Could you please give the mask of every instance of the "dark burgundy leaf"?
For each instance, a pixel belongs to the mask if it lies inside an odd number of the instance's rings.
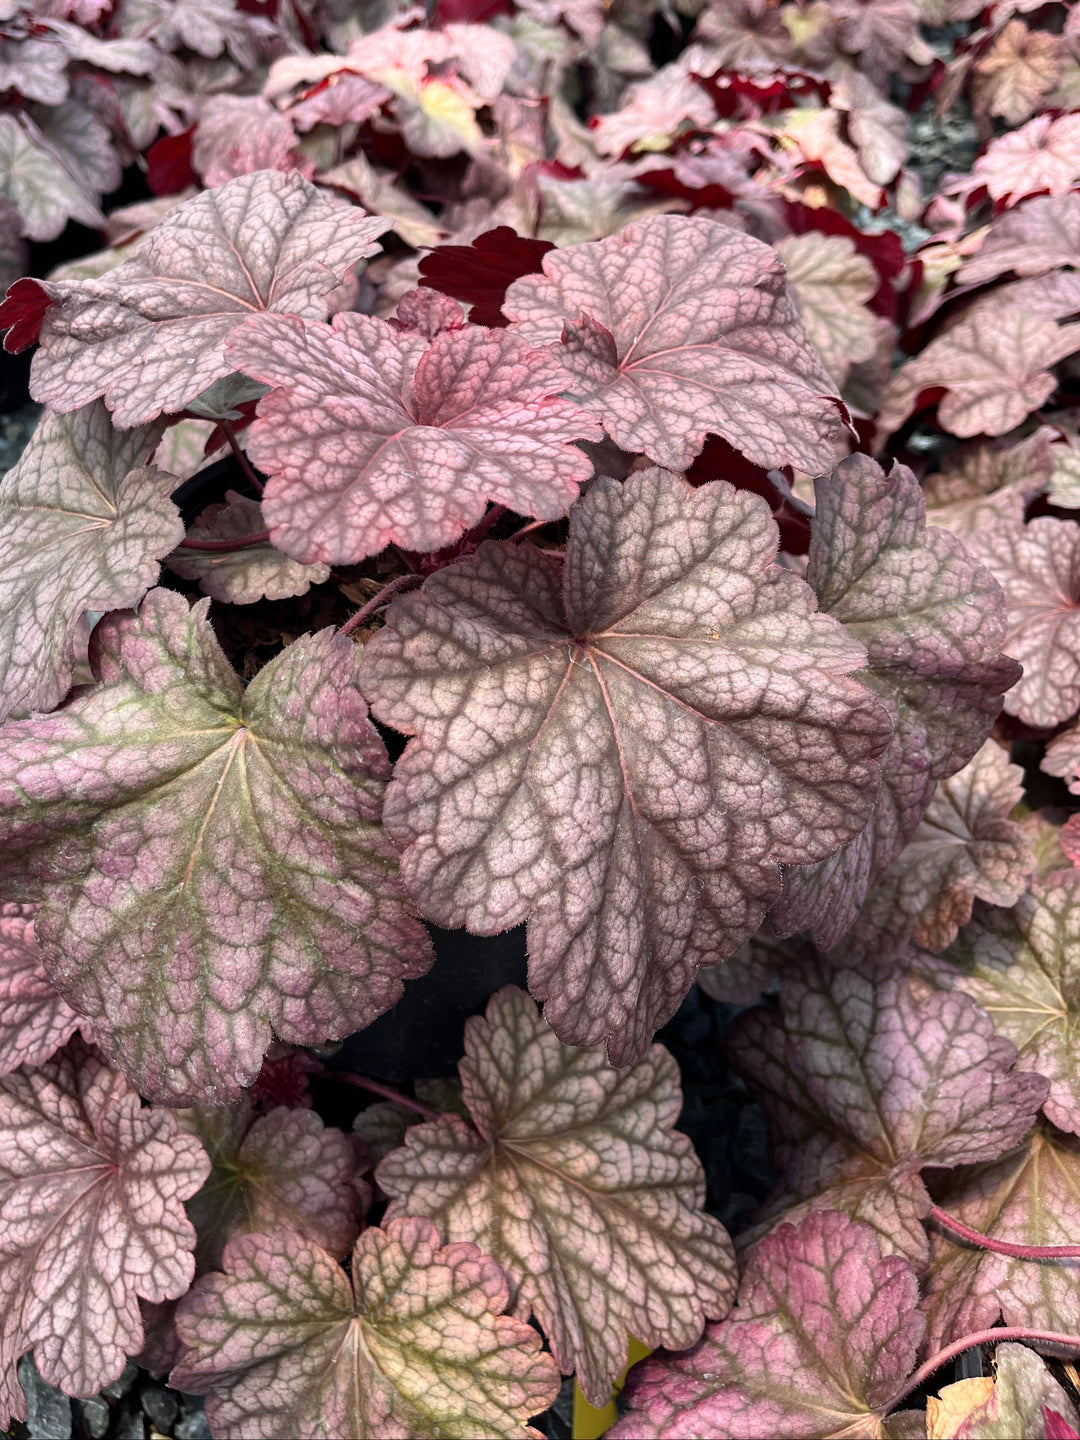
[[[424,284],[444,294],[473,306],[469,318],[474,323],[494,327],[506,326],[508,322],[501,309],[509,284],[525,275],[542,273],[542,256],[555,247],[550,242],[522,237],[505,224],[480,235],[469,245],[446,245],[438,247],[420,261],[419,274]]]

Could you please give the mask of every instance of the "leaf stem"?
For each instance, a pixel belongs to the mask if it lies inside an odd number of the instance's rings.
[[[987,1251],[1016,1258],[1031,1260],[1058,1259],[1080,1259],[1080,1245],[1046,1246],[1023,1245],[997,1240],[970,1227],[937,1206],[933,1206],[929,1217],[945,1229],[965,1240]]]
[[[177,548],[214,553],[226,553],[240,550],[269,542],[270,536],[269,531],[263,531],[247,536],[224,540],[198,540],[185,536]]]
[[[408,586],[419,583],[422,577],[414,573],[398,576],[393,579],[342,625],[339,631],[339,636],[346,636],[367,620],[396,593]]]
[[[264,491],[263,483],[256,474],[248,458],[238,442],[231,422],[224,420],[220,422],[234,456],[248,481],[255,490],[257,495],[261,497]]]
[[[551,523],[549,520],[535,520],[525,525],[516,531],[509,537],[510,542],[515,542],[525,537],[531,533]]]
[[[443,1118],[440,1112],[416,1100],[401,1093],[389,1086],[364,1076],[341,1070],[327,1070],[327,1075],[371,1092],[411,1110],[429,1120],[437,1120]]]
[[[1080,1336],[1033,1330],[1021,1327],[998,1327],[966,1335],[944,1347],[921,1365],[904,1381],[900,1388],[879,1412],[885,1416],[927,1380],[940,1368],[965,1351],[977,1346],[1013,1341],[1022,1343],[1051,1345],[1080,1353]]]

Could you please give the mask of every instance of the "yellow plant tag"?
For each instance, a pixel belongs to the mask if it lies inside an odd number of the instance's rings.
[[[615,1382],[611,1400],[602,1408],[595,1407],[587,1400],[576,1380],[574,1386],[572,1421],[573,1440],[598,1440],[618,1420],[614,1398],[622,1389],[629,1368],[652,1353],[650,1349],[634,1337],[629,1335],[627,1364]]]

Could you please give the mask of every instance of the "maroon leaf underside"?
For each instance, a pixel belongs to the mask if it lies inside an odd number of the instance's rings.
[[[13,1373],[18,1357],[32,1347],[41,1377],[72,1395],[90,1396],[119,1375],[129,1355],[137,1353],[144,1339],[137,1297],[157,1303],[184,1294],[192,1280],[195,1234],[181,1203],[203,1183],[211,1166],[197,1140],[181,1134],[171,1112],[141,1106],[138,1094],[88,1046],[76,1039],[38,1070],[19,1070],[0,1080],[0,1409],[25,1417],[25,1404]]]
[[[95,630],[93,661],[99,682],[56,712],[0,727],[0,881],[14,898],[43,901],[36,923],[45,971],[66,999],[93,1020],[98,1041],[145,1094],[177,1103],[232,1100],[256,1076],[273,1032],[293,1043],[315,1043],[362,1028],[399,999],[403,980],[424,972],[431,962],[430,942],[399,891],[396,853],[378,823],[382,791],[390,766],[354,679],[358,656],[352,642],[329,631],[303,637],[263,668],[244,692],[218,646],[208,622],[208,599],[193,607],[173,591],[153,590],[138,611],[110,613]]]
[[[674,470],[685,470],[710,432],[720,435],[756,463],[769,468],[792,464],[813,474],[830,465],[842,423],[830,379],[804,331],[779,258],[770,246],[709,220],[677,216],[658,216],[627,225],[619,235],[555,250],[543,258],[544,276],[522,278],[510,286],[503,308],[515,331],[533,344],[552,346],[571,379],[566,393],[600,418],[616,444]]]
[[[869,891],[914,834],[939,782],[964,767],[983,743],[1002,707],[1002,696],[1018,678],[1020,665],[999,650],[1007,631],[1004,595],[991,574],[976,563],[957,537],[925,526],[925,505],[918,482],[908,468],[895,464],[889,474],[867,456],[856,454],[815,484],[817,499],[808,574],[822,610],[834,615],[867,650],[868,667],[861,678],[896,719],[893,739],[882,761],[884,783],[869,824],[852,843],[818,865],[786,873],[784,895],[769,919],[782,936],[807,928],[824,949],[835,945],[849,929]]]
[[[120,428],[144,423],[163,413],[175,413],[231,369],[222,350],[227,336],[246,316],[265,311],[290,313],[321,321],[327,314],[326,297],[358,261],[377,252],[376,239],[393,223],[330,199],[296,174],[261,170],[195,196],[170,212],[140,244],[134,256],[100,279],[57,282],[49,288],[54,300],[42,323],[40,345],[31,369],[31,394],[60,411],[70,411],[102,396]]]
[[[529,274],[542,273],[542,257],[555,247],[549,242],[521,237],[510,226],[500,226],[477,236],[469,245],[440,245],[421,259],[418,268],[422,283],[448,296],[471,305],[469,319],[473,323],[490,327],[502,327],[510,323],[501,311],[508,287],[517,279]]]
[[[779,884],[778,863],[805,864],[840,845],[866,822],[879,785],[874,759],[892,734],[889,719],[868,690],[849,677],[864,653],[834,620],[815,614],[807,586],[774,562],[777,532],[763,501],[720,482],[692,490],[680,478],[651,470],[620,483],[601,479],[572,510],[565,566],[529,547],[487,543],[472,557],[429,578],[421,592],[394,601],[384,629],[366,646],[362,679],[377,718],[413,736],[386,795],[385,824],[405,849],[402,876],[426,917],[490,934],[529,918],[530,988],[567,1044],[607,1044],[613,1064],[633,1064],[686,993],[695,968],[730,953],[756,929]]]
[[[269,475],[262,508],[275,545],[303,563],[354,563],[392,543],[427,552],[449,545],[482,517],[488,498],[523,513],[550,520],[565,514],[593,466],[574,440],[600,438],[599,426],[583,409],[559,396],[566,378],[553,359],[510,333],[469,326],[440,332],[431,341],[419,330],[403,330],[374,317],[345,313],[335,316],[332,327],[281,316],[255,318],[234,332],[226,349],[235,367],[273,387],[260,401],[247,446],[253,462]]]

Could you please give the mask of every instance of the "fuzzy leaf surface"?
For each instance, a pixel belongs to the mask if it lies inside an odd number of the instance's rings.
[[[0,1080],[0,1354],[0,1398],[11,1383],[16,1359],[31,1346],[42,1378],[74,1395],[90,1396],[119,1375],[128,1356],[141,1348],[143,1336],[138,1297],[157,1303],[184,1294],[192,1279],[195,1234],[181,1204],[204,1182],[210,1166],[199,1142],[181,1133],[171,1112],[141,1106],[138,1094],[91,1048],[76,1038],[38,1070],[20,1069]]]
[[[168,568],[182,577],[198,581],[204,593],[219,601],[235,604],[251,604],[263,598],[277,600],[305,594],[312,584],[320,584],[329,578],[331,568],[325,564],[304,565],[286,555],[268,541],[232,551],[201,551],[187,548],[174,550],[167,558]],[[198,518],[188,533],[190,538],[199,541],[216,541],[238,539],[265,532],[266,526],[260,502],[228,490],[224,503],[209,506]]]
[[[922,1308],[928,1320],[928,1344],[935,1348],[961,1336],[995,1324],[1001,1314],[1006,1325],[1074,1332],[1080,1323],[1080,1260],[1032,1262],[968,1245],[940,1226],[931,1226],[931,1261]],[[1080,1221],[1080,1140],[1042,1122],[1021,1146],[998,1161],[954,1172],[942,1187],[936,1203],[951,1216],[994,1240],[1025,1246],[1075,1245]]]
[[[53,709],[66,695],[83,636],[82,619],[85,610],[102,612],[135,605],[158,578],[161,559],[185,534],[180,513],[169,497],[176,480],[147,462],[160,440],[161,426],[145,426],[122,432],[115,430],[105,405],[96,402],[70,415],[45,414],[17,465],[0,480],[0,719]]]
[[[924,392],[945,392],[938,405],[938,417],[943,428],[962,439],[981,434],[1000,436],[1018,425],[1052,395],[1058,383],[1049,367],[1080,348],[1080,324],[1059,326],[1052,320],[1008,304],[978,306],[898,370],[882,392],[877,434],[881,441],[900,427],[919,404]]]
[[[940,953],[956,938],[957,930],[969,920],[975,898],[1006,908],[1018,901],[1037,862],[1024,827],[1008,818],[1013,807],[1023,799],[1023,769],[1009,763],[1007,752],[990,739],[960,772],[940,784],[915,834],[879,884],[870,893],[856,923],[854,935],[870,938],[887,948],[902,942],[910,935],[921,947]]]
[[[452,1116],[408,1129],[404,1145],[381,1161],[375,1178],[394,1201],[388,1215],[425,1214],[448,1239],[473,1242],[499,1262],[512,1284],[515,1314],[536,1317],[563,1372],[573,1372],[592,1403],[604,1403],[625,1360],[627,1334],[632,1332],[649,1347],[686,1348],[700,1337],[705,1319],[725,1316],[735,1295],[735,1266],[731,1242],[720,1223],[702,1213],[705,1176],[688,1138],[673,1130],[682,1102],[675,1062],[660,1045],[628,1071],[613,1071],[601,1050],[572,1050],[560,1043],[525,992],[506,986],[490,1000],[485,1016],[467,1021],[461,1075],[471,1124]]]
[[[881,1436],[881,1412],[914,1366],[925,1323],[918,1313],[918,1281],[910,1263],[898,1255],[884,1255],[872,1229],[835,1210],[808,1215],[798,1226],[785,1224],[761,1241],[746,1268],[736,1308],[725,1322],[708,1327],[704,1341],[687,1355],[652,1357],[634,1369],[624,1391],[630,1410],[608,1434],[611,1440],[679,1440],[688,1435],[723,1435],[745,1440],[803,1440]]]
[[[341,1260],[349,1254],[358,1234],[362,1192],[356,1184],[356,1152],[348,1137],[339,1130],[325,1126],[314,1110],[278,1106],[259,1117],[246,1097],[234,1107],[197,1106],[177,1114],[181,1128],[199,1138],[214,1167],[199,1192],[187,1202],[187,1213],[199,1236],[195,1251],[199,1272],[220,1269],[224,1246],[233,1236],[251,1231],[274,1235],[279,1230],[295,1231]]]
[[[691,983],[694,968],[726,956],[753,933],[779,886],[778,862],[803,864],[839,846],[866,822],[877,790],[875,756],[889,740],[889,719],[870,694],[849,676],[864,654],[835,621],[817,614],[805,583],[774,563],[777,531],[764,501],[719,481],[693,490],[678,477],[648,470],[624,481],[599,480],[572,510],[565,566],[529,546],[490,543],[391,606],[386,625],[364,650],[363,683],[378,719],[412,735],[387,794],[385,824],[406,849],[402,876],[427,918],[491,934],[530,917],[530,989],[567,1045],[607,1044],[613,1064],[627,1065],[644,1056],[655,1028],[674,1011]]]
[[[79,1026],[80,1018],[57,993],[44,972],[34,934],[34,906],[0,903],[0,1074],[7,1074],[23,1065],[31,1067],[40,1065],[65,1043]]]
[[[1005,594],[1010,626],[1003,644],[1024,665],[1024,674],[1004,698],[1005,711],[1036,727],[1052,727],[1070,718],[1080,707],[1080,529],[1073,522],[1044,515],[1019,528],[993,527],[980,531],[971,544],[974,555],[994,574]]]
[[[187,1348],[170,1382],[188,1392],[208,1393],[207,1416],[220,1440],[274,1440],[283,1434],[313,1440],[332,1434],[363,1440],[427,1440],[431,1436],[537,1437],[525,1421],[548,1406],[558,1391],[558,1372],[551,1357],[541,1352],[537,1332],[504,1313],[509,1297],[506,1278],[495,1262],[468,1243],[442,1246],[435,1228],[425,1219],[405,1219],[365,1231],[354,1249],[351,1280],[325,1250],[289,1231],[237,1237],[225,1250],[225,1272],[202,1280],[178,1309],[177,1325]]]
[[[809,928],[823,949],[835,945],[851,925],[870,887],[881,877],[915,831],[938,782],[968,762],[986,738],[1001,708],[1001,695],[1017,680],[1020,667],[1000,650],[1007,629],[1004,599],[992,575],[975,563],[958,538],[925,526],[925,502],[912,471],[896,464],[889,474],[868,457],[855,454],[815,484],[817,502],[807,575],[822,608],[833,615],[867,648],[868,670],[862,678],[895,717],[895,732],[882,762],[884,782],[871,821],[851,844],[823,864],[785,875],[785,894],[770,918],[782,935]]]
[[[121,428],[147,422],[164,412],[175,412],[234,368],[224,359],[224,339],[245,317],[262,311],[285,312],[321,321],[327,314],[326,298],[356,262],[377,252],[376,240],[392,223],[329,199],[293,172],[260,171],[194,196],[169,213],[142,241],[133,257],[97,280],[57,282],[49,288],[56,301],[45,316],[31,374],[31,394],[61,411],[70,411],[102,396]]]
[[[567,380],[556,361],[509,332],[470,326],[427,337],[417,330],[402,331],[375,317],[342,312],[328,326],[280,316],[254,318],[233,334],[227,350],[234,366],[274,387],[261,401],[247,442],[251,459],[270,476],[262,505],[274,544],[302,563],[351,564],[393,543],[421,552],[443,548],[481,518],[489,498],[521,513],[551,520],[565,514],[594,467],[572,441],[601,438],[599,426],[587,412],[559,395]]]
[[[599,417],[616,444],[674,470],[684,470],[702,447],[707,432],[717,433],[756,463],[768,467],[792,464],[815,474],[830,463],[841,420],[830,398],[834,385],[805,333],[776,252],[761,242],[709,220],[668,215],[628,224],[621,234],[552,252],[543,257],[544,276],[524,276],[509,287],[503,309],[518,333],[535,345],[551,345],[571,378],[567,393]]]
[[[1060,871],[1033,879],[1028,893],[1009,911],[980,906],[973,921],[965,927],[943,961],[929,968],[934,980],[966,991],[989,1013],[999,1033],[1017,1045],[1019,1068],[1045,1075],[1051,1083],[1050,1097],[1042,1107],[1051,1121],[1063,1130],[1080,1133],[1080,872]]]
[[[356,649],[329,630],[303,637],[264,667],[244,692],[213,636],[206,599],[190,610],[182,596],[161,589],[150,592],[138,613],[112,612],[95,630],[97,684],[54,714],[10,723],[0,731],[0,879],[17,898],[45,900],[35,922],[46,970],[61,993],[94,1022],[97,1040],[147,1095],[182,1103],[231,1100],[257,1074],[272,1031],[289,1042],[316,1043],[362,1028],[398,999],[403,979],[423,972],[430,963],[430,942],[405,903],[396,879],[397,857],[377,820],[389,762],[355,683]]]
[[[783,1189],[766,1211],[765,1224],[792,1211],[842,1209],[875,1229],[883,1250],[901,1252],[920,1269],[928,1258],[922,1220],[931,1205],[919,1173],[927,1165],[948,1167],[994,1159],[1023,1140],[1048,1090],[1041,1076],[1007,1074],[1016,1050],[996,1035],[990,1018],[967,998],[938,991],[922,998],[902,972],[882,979],[807,957],[782,974],[781,1011],[764,1006],[738,1018],[730,1041],[738,1064],[760,1091],[779,1143],[777,1155]]]

